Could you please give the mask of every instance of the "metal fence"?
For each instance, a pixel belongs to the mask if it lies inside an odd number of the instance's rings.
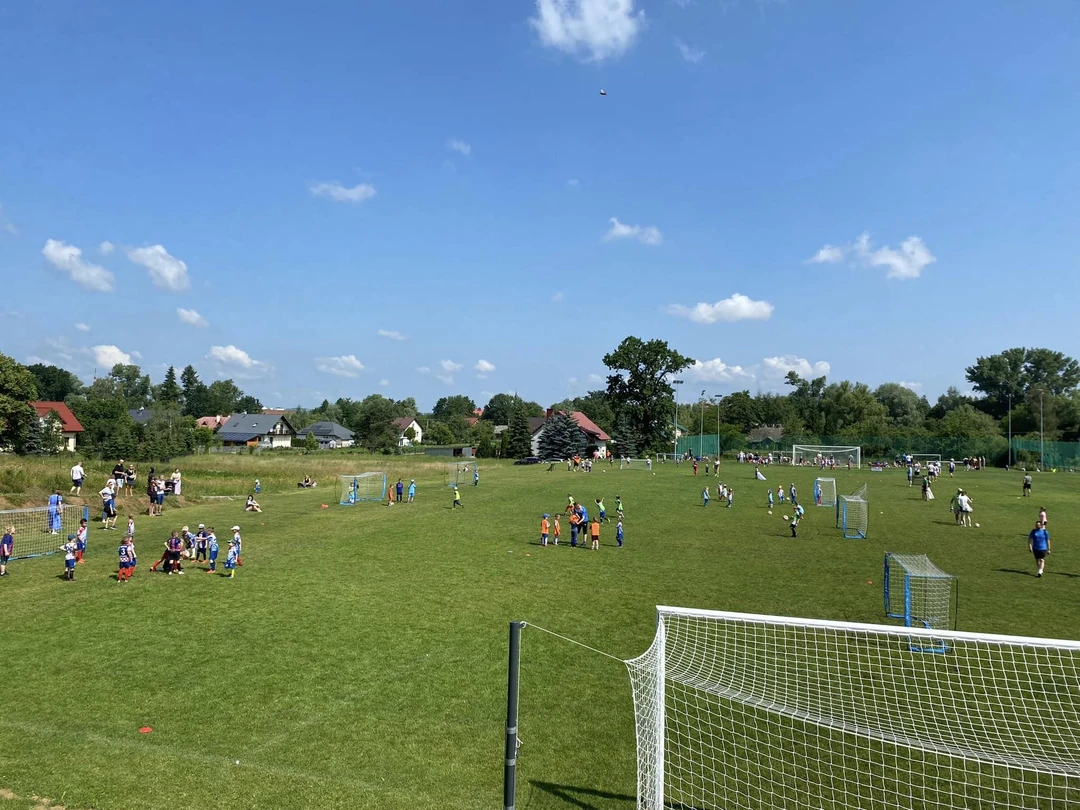
[[[891,460],[904,454],[939,454],[945,460],[952,458],[958,460],[968,457],[985,457],[988,464],[1003,466],[1009,461],[1009,445],[1006,437],[972,438],[932,437],[868,437],[799,435],[783,437],[780,441],[751,442],[747,439],[742,442],[728,443],[725,436],[724,454],[729,456],[742,450],[761,452],[783,452],[789,454],[793,444],[845,446],[857,446],[861,448],[864,463],[874,460]],[[1045,442],[1046,467],[1080,467],[1080,445],[1056,442]],[[718,452],[718,437],[714,434],[684,435],[678,439],[678,454],[689,453],[695,456],[716,456]],[[1038,461],[1040,442],[1013,438],[1013,463],[1034,463]]]

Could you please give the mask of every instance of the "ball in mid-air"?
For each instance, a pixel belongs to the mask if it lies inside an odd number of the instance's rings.
[[[599,92],[601,96],[606,96],[607,94],[605,89],[601,88]]]

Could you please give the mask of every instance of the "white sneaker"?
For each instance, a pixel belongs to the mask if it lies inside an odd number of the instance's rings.
[[[181,570],[177,572],[179,575],[183,575],[185,572],[182,570]]]

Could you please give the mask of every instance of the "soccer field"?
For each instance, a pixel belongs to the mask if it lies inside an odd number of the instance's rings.
[[[154,519],[136,516],[139,565],[131,583],[115,582],[116,547],[122,534],[92,527],[87,559],[73,584],[61,581],[61,556],[12,563],[0,586],[3,626],[0,638],[0,809],[38,806],[29,796],[47,797],[69,808],[491,808],[501,801],[507,622],[516,618],[541,625],[624,659],[639,655],[653,640],[657,604],[884,623],[881,580],[883,552],[926,553],[939,567],[959,577],[959,630],[1075,638],[1080,627],[1080,556],[1068,536],[1076,524],[1076,477],[1067,473],[1037,475],[1032,499],[1020,499],[1022,473],[991,470],[944,476],[927,504],[900,470],[833,472],[840,495],[869,484],[869,537],[846,541],[834,527],[834,510],[809,506],[797,540],[789,537],[786,503],[766,512],[765,488],[796,483],[803,504],[810,504],[816,470],[767,468],[768,482],[753,481],[753,466],[725,463],[720,478],[734,486],[734,506],[702,505],[703,479],[688,466],[658,465],[653,473],[599,466],[589,474],[537,466],[485,466],[479,487],[462,487],[463,510],[452,510],[450,493],[439,478],[419,479],[416,504],[338,506],[336,491],[263,490],[261,515],[243,514],[241,501],[195,505]],[[518,803],[522,808],[632,808],[635,803],[634,717],[626,668],[616,662],[528,628],[523,632]],[[188,566],[184,577],[149,573],[171,528],[212,524],[223,541],[234,522],[243,526],[245,564],[231,581]],[[604,525],[599,552],[570,548],[567,522],[560,547],[538,547],[540,514],[562,512],[568,491],[588,505],[602,496],[612,517],[617,493],[626,505],[625,548],[615,549],[614,523]],[[1053,546],[1045,577],[1037,580],[1025,540],[1041,505],[1047,507]],[[976,530],[955,527],[947,504],[958,483],[974,495]]]

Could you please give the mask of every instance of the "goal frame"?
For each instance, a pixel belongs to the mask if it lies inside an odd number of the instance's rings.
[[[667,661],[668,620],[681,618],[723,622],[733,628],[730,634],[750,639],[757,628],[777,630],[780,635],[776,648],[783,651],[783,631],[844,635],[856,642],[914,644],[939,644],[943,637],[956,648],[1008,647],[1055,661],[1080,658],[1080,641],[924,629],[864,623],[658,606],[655,636],[648,650],[638,657],[624,661],[630,675],[633,696],[637,750],[637,810],[661,810],[678,805],[668,793],[667,770],[668,681],[680,688],[693,688],[717,696],[739,699],[722,685],[694,684],[690,675]],[[898,734],[895,728],[874,729],[844,715],[810,714],[756,697],[750,689],[740,705],[773,714],[775,718],[840,729],[854,742],[865,739],[870,745],[884,745],[917,751],[917,758],[929,755],[975,763],[988,769],[1002,767],[1004,786],[993,788],[996,794],[1007,794],[1009,799],[1038,775],[1049,774],[1066,779],[1067,798],[1080,788],[1075,753],[1068,762],[1045,762],[1034,753],[1019,761],[1008,749],[997,755],[944,747],[940,737],[924,739],[907,734]],[[968,807],[963,772],[956,778],[946,771],[940,793],[954,793],[960,807]],[[818,769],[827,770],[834,755],[826,748],[825,755],[812,761]],[[769,763],[757,765],[758,781],[769,778]],[[816,806],[811,799],[800,796],[789,806]],[[1067,729],[1051,742],[1060,748],[1071,729]],[[940,778],[916,771],[915,776],[932,783]],[[971,680],[978,676],[977,669],[964,670]],[[727,664],[738,673],[743,671],[737,661]],[[959,661],[952,665],[957,677],[962,677]],[[842,688],[838,694],[841,706],[847,706]],[[945,708],[956,712],[961,706],[948,704]],[[858,683],[850,683],[848,689],[858,689]],[[879,799],[873,806],[883,806]],[[1075,710],[1069,719],[1076,720]]]
[[[649,464],[647,459],[643,457],[633,457],[627,458],[619,457],[619,470],[645,470],[649,468]]]
[[[472,481],[472,474],[474,470],[479,471],[478,459],[474,458],[459,459],[452,462],[447,462],[446,470],[447,486],[452,487],[458,486],[463,483],[468,483]]]
[[[30,559],[57,553],[61,544],[67,541],[67,535],[76,533],[80,520],[90,520],[90,509],[89,505],[63,504],[60,508],[60,528],[57,534],[53,534],[49,528],[49,513],[52,508],[48,506],[17,508],[0,511],[0,537],[6,532],[8,527],[14,525],[16,529],[13,555],[10,560]]]
[[[868,519],[869,511],[867,486],[863,485],[860,489],[850,495],[838,495],[836,503],[836,527],[842,530],[845,539],[865,539],[868,532]],[[853,504],[862,504],[864,523],[862,527],[854,525],[854,521],[849,519],[849,506]],[[854,513],[850,517],[854,518]]]
[[[819,477],[815,479],[815,489],[820,495],[820,503],[815,497],[815,505],[821,507],[826,507],[835,508],[838,500],[836,485],[836,479],[829,477]],[[822,485],[827,483],[831,486],[831,495],[827,495],[826,488]]]
[[[338,475],[340,492],[339,497],[339,505],[346,506],[353,506],[359,503],[368,502],[381,502],[387,498],[387,476],[385,472],[375,471],[343,475]],[[381,491],[377,497],[373,494],[360,494],[360,480],[376,479],[381,476]]]
[[[932,630],[956,630],[958,599],[958,578],[940,569],[924,554],[915,555],[886,552],[884,556],[883,583],[883,598],[886,617],[903,620],[905,627],[920,627]],[[913,585],[916,580],[945,583],[948,591],[944,604],[949,613],[944,617],[943,626],[936,626],[932,620],[939,618],[921,615],[926,612],[923,605],[917,603],[924,601]],[[912,646],[912,651],[942,653],[948,651],[947,645],[941,643],[927,646]],[[896,593],[895,573],[903,571],[901,602],[894,604]]]
[[[854,456],[854,467],[861,470],[861,447],[857,446],[796,445],[792,446],[791,464],[796,467],[803,458],[814,459],[817,455],[830,456],[835,456],[837,460],[837,467],[846,467],[848,456]]]
[[[924,465],[929,462],[933,462],[940,465],[942,462],[942,458],[941,454],[909,454],[913,462],[919,462]]]

